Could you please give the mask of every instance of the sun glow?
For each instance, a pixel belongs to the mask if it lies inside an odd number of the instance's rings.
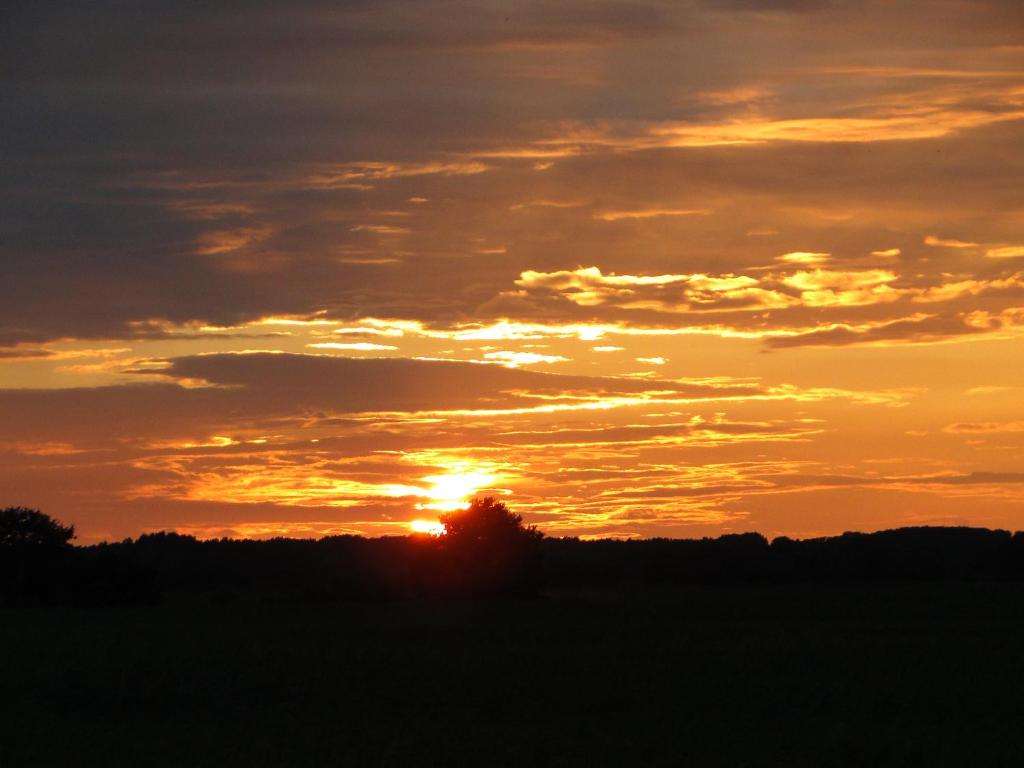
[[[480,490],[492,484],[498,479],[496,475],[485,471],[463,469],[461,465],[449,473],[424,477],[423,481],[430,483],[431,487],[424,494],[431,502],[416,505],[418,509],[429,509],[444,512],[452,511],[465,508],[469,504],[470,498]]]
[[[445,474],[426,476],[421,480],[431,486],[421,494],[431,501],[415,505],[417,509],[441,512],[450,512],[463,509],[469,506],[471,498],[481,490],[490,486],[500,478],[497,474],[473,467],[469,462],[460,462]],[[427,534],[433,536],[440,536],[446,533],[446,526],[438,521],[417,519],[410,522],[410,529],[415,533]]]

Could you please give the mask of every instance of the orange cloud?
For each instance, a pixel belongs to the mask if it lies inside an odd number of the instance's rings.
[[[624,210],[614,210],[597,212],[593,214],[593,218],[610,222],[633,219],[644,219],[664,217],[675,217],[701,215],[705,216],[713,213],[712,209],[686,209],[664,208],[650,208],[648,209]]]
[[[945,427],[943,431],[960,434],[1016,433],[1024,431],[1024,421],[1005,421],[1003,422],[968,422],[954,423]]]
[[[229,230],[218,230],[203,232],[197,239],[196,254],[204,256],[215,256],[235,252],[264,239],[271,234],[271,229],[264,227],[249,227]]]
[[[980,244],[973,242],[963,241],[956,239],[949,239],[943,238],[933,235],[929,235],[924,238],[924,244],[935,247],[958,248],[971,248],[976,247]]]
[[[828,253],[796,251],[784,254],[776,259],[788,263],[803,265],[818,265],[828,260],[832,255]]]
[[[783,284],[800,291],[801,301],[811,307],[857,306],[873,304],[898,300],[905,292],[890,286],[899,278],[895,273],[887,270],[841,271],[816,269],[812,272],[804,271],[782,278]]]
[[[1024,245],[1013,245],[1009,246],[1004,246],[988,249],[985,255],[990,258],[1004,259],[1005,258],[1017,258],[1024,257]]]

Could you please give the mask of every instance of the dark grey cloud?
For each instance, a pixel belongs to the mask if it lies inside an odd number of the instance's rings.
[[[352,412],[366,411],[520,407],[541,404],[535,399],[517,393],[552,395],[599,396],[624,395],[660,391],[680,397],[707,398],[756,395],[762,391],[758,386],[716,386],[669,381],[563,375],[455,361],[433,361],[395,358],[365,359],[307,355],[257,354],[212,354],[171,359],[166,375],[176,379],[199,380],[224,387],[244,387],[251,396],[267,395],[273,399],[286,398],[291,407],[323,407]]]
[[[0,361],[7,360],[16,360],[43,359],[55,355],[53,351],[41,348],[28,348],[6,349],[0,348]]]
[[[609,491],[607,495],[621,499],[664,499],[728,495],[732,494],[749,495],[796,491],[803,492],[826,489],[877,488],[889,487],[893,488],[912,489],[916,487],[941,485],[958,486],[1017,484],[1024,482],[1024,473],[980,471],[958,474],[893,477],[845,475],[779,474],[755,475],[735,482],[701,481],[686,485],[647,486],[639,489]]]
[[[931,480],[923,480],[919,482],[933,482],[941,484],[956,485],[1024,483],[1024,473],[1014,472],[993,472],[978,471],[965,474],[939,477]]]
[[[895,342],[924,343],[963,336],[981,334],[1001,327],[997,320],[990,327],[968,323],[964,316],[939,316],[916,320],[899,320],[875,328],[861,329],[840,327],[766,339],[768,348],[777,349],[800,347],[840,347],[861,344]]]
[[[701,0],[701,5],[710,10],[743,11],[763,13],[780,12],[799,12],[803,13],[820,12],[848,6],[854,4],[843,0]]]
[[[265,426],[281,419],[293,425],[346,413],[460,409],[499,409],[531,407],[546,403],[528,395],[591,397],[627,395],[656,390],[695,400],[756,395],[763,390],[755,386],[715,386],[668,381],[558,375],[471,363],[401,359],[365,359],[258,353],[242,355],[216,354],[174,358],[164,373],[174,380],[202,380],[213,386],[188,388],[173,384],[157,383],[87,388],[0,391],[0,440],[69,440],[89,443],[129,438],[148,438],[202,434],[230,425],[236,428]]]

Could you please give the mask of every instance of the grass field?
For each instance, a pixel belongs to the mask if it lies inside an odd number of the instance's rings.
[[[0,613],[0,766],[369,766],[470,765],[922,766],[1019,765],[1024,751],[1024,584],[923,584],[919,585],[723,587],[677,589],[666,593],[564,593],[533,602],[281,605],[231,603],[100,610],[22,609]]]

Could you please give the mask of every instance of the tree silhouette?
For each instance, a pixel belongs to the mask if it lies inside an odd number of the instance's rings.
[[[436,574],[446,592],[482,596],[527,597],[537,593],[542,581],[541,541],[544,536],[536,527],[525,525],[520,515],[511,512],[505,504],[491,497],[475,498],[467,508],[441,515],[440,520],[447,532],[436,540],[440,560]]]
[[[11,507],[0,510],[0,547],[21,547],[26,546],[56,548],[66,547],[74,536],[74,526],[66,526],[39,511],[22,507]]]

